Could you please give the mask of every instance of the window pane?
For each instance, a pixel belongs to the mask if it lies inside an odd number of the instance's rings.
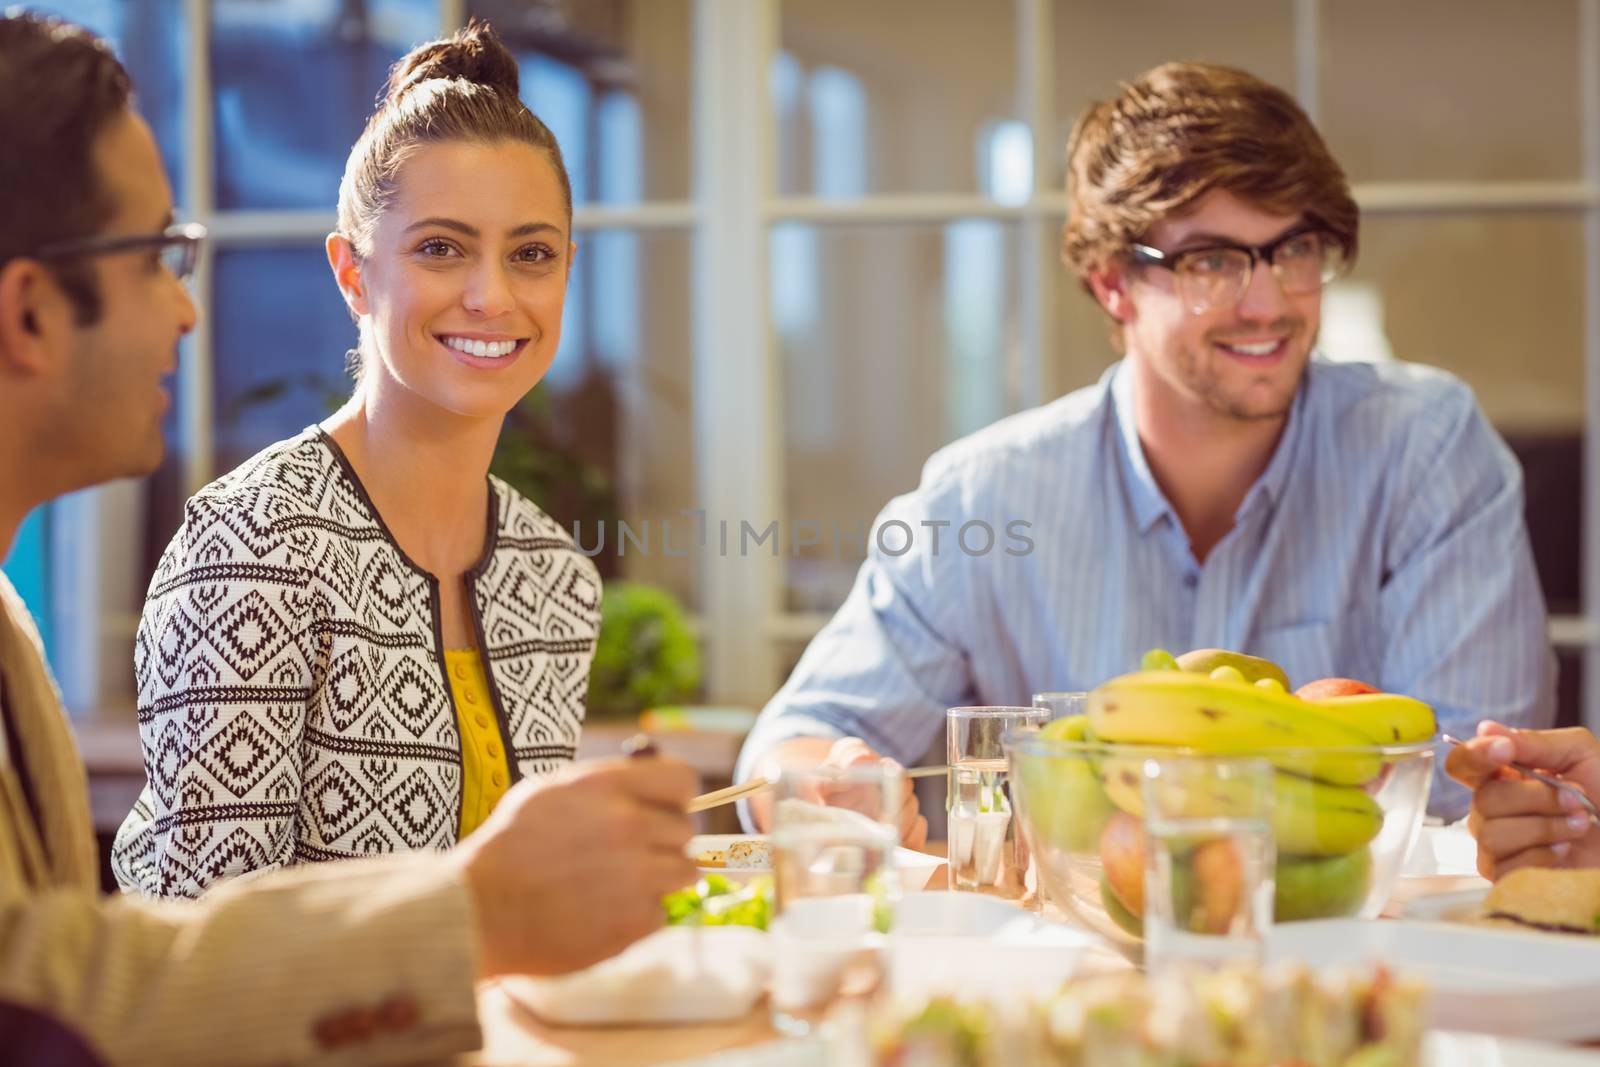
[[[1109,319],[1066,266],[1055,264],[1052,282],[1055,294],[1054,314],[1057,338],[1055,342],[1046,344],[1042,357],[1045,363],[1045,384],[1053,392],[1046,400],[1095,383],[1109,366],[1121,356],[1110,340]]]
[[[698,610],[696,520],[684,515],[697,501],[693,416],[690,271],[691,238],[685,233],[608,231],[578,235],[579,251],[565,309],[561,349],[544,383],[536,392],[548,409],[544,451],[563,466],[550,511],[571,532],[578,521],[577,537],[585,549],[594,554],[604,528],[604,550],[594,557],[603,574],[654,583],[674,593],[690,611]],[[632,538],[624,540],[617,521],[626,522]],[[592,488],[575,491],[575,481]]]
[[[333,0],[216,0],[212,9],[212,71],[217,205],[222,209],[333,208],[345,160],[385,82],[389,66],[415,44],[438,35],[440,17],[436,0],[367,0],[359,5]]]
[[[528,5],[524,0],[471,0],[470,13],[489,20],[521,61],[522,99],[555,133],[567,162],[576,203],[630,203],[650,199],[686,199],[690,194],[690,108],[691,0],[615,0],[609,3]]]
[[[356,330],[333,281],[321,246],[222,250],[217,253],[213,289],[215,443],[217,474],[230,470],[266,445],[290,436],[326,416],[348,394],[350,383],[344,372],[344,352],[356,344]]]
[[[188,41],[182,14],[182,0],[52,0],[28,5],[30,9],[66,18],[109,40],[134,81],[137,108],[153,128],[177,203],[185,204],[183,123]]]
[[[915,488],[923,464],[934,450],[1007,414],[1006,372],[1020,343],[1016,298],[1019,254],[1016,228],[1012,225],[963,219],[943,226],[777,227],[771,241],[773,319],[783,359],[786,439],[785,513],[780,551],[786,560],[788,611],[831,611],[844,598],[864,554],[868,527],[890,498]],[[817,545],[799,546],[803,538],[817,538]]]
[[[1324,133],[1353,180],[1488,180],[1579,177],[1579,145],[1578,3],[1464,4],[1448,0],[1418,0],[1400,5],[1381,0],[1341,0],[1321,6],[1321,102]]]
[[[1433,363],[1462,377],[1522,463],[1528,530],[1549,609],[1554,613],[1581,612],[1584,397],[1582,223],[1580,217],[1529,213],[1473,217],[1373,218],[1365,222],[1358,268],[1329,302],[1324,320],[1337,315],[1323,328],[1330,352],[1357,354],[1378,346],[1372,339],[1377,322],[1396,358]]]
[[[1294,88],[1292,3],[1264,3],[1259,0],[1209,0],[1201,5],[1185,0],[1144,0],[1136,6],[1098,3],[1087,0],[1054,0],[1053,27],[1056,52],[1052,70],[1059,135],[1042,149],[1050,160],[1053,190],[1064,185],[1064,146],[1073,121],[1091,101],[1113,96],[1124,82],[1161,63],[1181,59],[1219,63],[1241,68],[1292,92]]]
[[[1357,337],[1372,335],[1372,325],[1380,324],[1395,358],[1432,363],[1459,375],[1472,386],[1489,417],[1504,432],[1582,428],[1584,416],[1582,223],[1577,216],[1530,214],[1469,217],[1367,218],[1357,267],[1329,301],[1323,335],[1335,355],[1348,335],[1353,358],[1363,358]],[[1350,321],[1342,325],[1333,319],[1345,307]]]
[[[980,164],[980,142],[991,125],[1016,117],[1014,18],[1011,4],[976,4],[953,0],[783,0],[780,53],[770,76],[776,123],[779,194],[841,198],[883,193],[973,193],[987,191]]]
[[[36,509],[26,517],[17,532],[9,555],[3,558],[3,571],[33,615],[48,649],[52,642],[50,589],[49,528],[50,514],[47,506]]]

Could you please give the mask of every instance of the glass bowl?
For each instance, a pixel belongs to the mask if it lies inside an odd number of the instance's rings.
[[[1040,893],[1073,920],[1099,934],[1133,958],[1141,955],[1144,858],[1141,788],[1144,760],[1186,755],[1263,758],[1274,765],[1275,922],[1335,917],[1377,918],[1391,895],[1405,858],[1421,828],[1432,778],[1435,743],[1341,748],[1275,748],[1223,753],[1184,748],[1050,739],[1027,731],[1006,734],[1012,804],[1036,866]]]

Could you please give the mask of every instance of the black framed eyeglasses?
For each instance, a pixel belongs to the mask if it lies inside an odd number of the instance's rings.
[[[206,232],[204,225],[190,222],[172,225],[157,233],[126,235],[104,235],[64,241],[46,245],[33,253],[33,257],[44,261],[158,250],[161,263],[180,281],[188,279],[193,273]]]
[[[1342,244],[1327,231],[1318,227],[1301,227],[1262,245],[1227,243],[1169,253],[1142,243],[1133,243],[1129,249],[1134,262],[1173,271],[1180,294],[1193,312],[1234,306],[1248,289],[1257,262],[1267,262],[1286,294],[1312,293],[1343,275],[1349,265]]]

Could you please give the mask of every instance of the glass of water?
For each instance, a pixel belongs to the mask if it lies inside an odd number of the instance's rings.
[[[1274,770],[1266,760],[1234,757],[1176,756],[1146,759],[1143,764],[1142,789],[1146,851],[1144,928],[1146,965],[1151,971],[1261,957],[1262,938],[1272,922],[1275,856],[1271,822]]]
[[[1059,691],[1049,691],[1034,694],[1032,700],[1033,707],[1048,710],[1050,722],[1087,712],[1089,694],[1085,692]]]
[[[1012,806],[1008,772],[1009,764],[1001,740],[1008,730],[1037,729],[1050,720],[1049,711],[1036,707],[954,707],[947,711],[948,776],[947,817],[949,887],[954,890],[980,892],[1033,905],[1037,900],[1036,883],[1028,850]]]
[[[902,797],[903,774],[896,766],[875,763],[837,769],[814,766],[782,769],[776,782],[771,841],[775,888],[775,914],[769,929],[774,952],[770,999],[773,1025],[782,1033],[797,1036],[812,1033],[830,1010],[841,1001],[864,1001],[877,993],[884,979],[886,938],[900,890],[892,859],[899,839],[895,819]]]

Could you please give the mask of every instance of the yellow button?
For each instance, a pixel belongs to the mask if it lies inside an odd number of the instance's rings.
[[[475,714],[474,719],[475,724],[480,728],[485,729],[489,727],[490,721],[488,717],[485,713],[480,712]]]
[[[490,758],[498,758],[502,752],[497,742],[490,740],[486,746],[486,752]]]
[[[475,695],[471,690],[467,690],[464,694],[465,700],[468,704],[476,704],[476,699]]]
[[[464,664],[458,664],[455,668],[455,674],[458,679],[463,681],[467,679],[467,671]]]
[[[504,785],[505,781],[505,777],[502,771],[496,769],[491,776],[492,783],[496,787],[500,787]]]

